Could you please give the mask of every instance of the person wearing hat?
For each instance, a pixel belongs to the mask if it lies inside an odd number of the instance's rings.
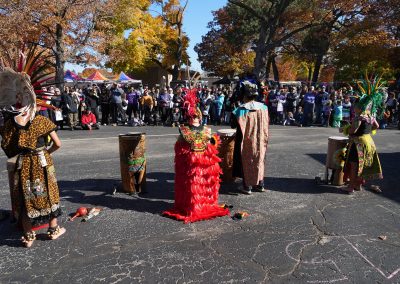
[[[55,240],[66,232],[65,228],[59,227],[57,219],[62,213],[60,202],[59,191],[53,161],[51,154],[62,146],[56,131],[57,127],[49,118],[36,114],[37,107],[36,96],[30,78],[26,73],[18,73],[7,67],[4,71],[0,72],[0,110],[0,133],[2,138],[1,146],[8,158],[9,181],[12,205],[12,215],[22,225],[24,232],[21,240],[24,247],[31,247],[36,239],[36,234],[33,228],[47,223],[49,227],[47,232],[49,240]],[[4,120],[3,114],[8,115],[8,119]]]
[[[202,118],[202,114],[198,106],[198,98],[195,90],[189,90],[185,97],[184,106],[187,111],[187,116],[189,119],[189,125],[180,125],[179,128],[180,135],[175,145],[175,200],[173,208],[163,212],[163,215],[188,223],[229,215],[229,209],[219,206],[218,201],[221,169],[219,163],[221,160],[218,156],[218,138],[212,135],[210,128],[201,125]]]
[[[361,93],[360,97],[356,98],[354,106],[355,116],[350,124],[342,129],[343,133],[349,136],[349,142],[344,170],[348,175],[350,180],[348,188],[344,189],[347,193],[352,194],[353,192],[362,190],[362,186],[366,181],[374,179],[381,179],[383,178],[381,165],[375,144],[372,138],[372,133],[379,128],[379,124],[376,119],[376,113],[381,106],[383,101],[383,95],[380,90],[381,85],[381,80],[376,77],[372,82],[367,76],[365,80],[357,82]],[[371,190],[379,192],[382,190],[377,186],[371,184]]]
[[[249,194],[253,191],[264,192],[264,168],[265,159],[269,136],[269,117],[267,105],[255,101],[258,95],[257,85],[249,81],[245,81],[241,83],[240,90],[244,103],[232,112],[236,119],[232,119],[232,127],[237,129],[235,140],[233,166],[233,177],[243,178],[243,188],[239,189],[242,193]]]

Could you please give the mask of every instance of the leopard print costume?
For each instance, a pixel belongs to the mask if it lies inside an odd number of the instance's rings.
[[[13,119],[9,119],[1,130],[2,139],[1,146],[8,157],[18,156],[14,172],[14,185],[11,191],[11,196],[14,212],[14,216],[18,219],[23,214],[27,215],[33,225],[37,225],[48,222],[51,218],[55,218],[61,214],[59,203],[59,191],[55,174],[53,161],[45,147],[37,148],[38,139],[42,137],[46,137],[57,128],[49,119],[39,115],[34,118],[32,122],[23,127],[17,125]]]

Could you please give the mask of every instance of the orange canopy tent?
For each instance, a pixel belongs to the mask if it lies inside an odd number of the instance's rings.
[[[93,73],[93,74],[86,78],[85,80],[90,81],[103,81],[110,80],[108,79],[97,70]]]

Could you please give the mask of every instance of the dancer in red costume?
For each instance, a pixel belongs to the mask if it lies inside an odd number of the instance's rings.
[[[230,210],[218,206],[218,196],[220,185],[220,179],[221,169],[219,165],[220,160],[217,149],[219,141],[217,136],[211,136],[211,129],[205,127],[201,125],[201,113],[197,106],[197,97],[195,91],[190,91],[185,97],[185,104],[188,108],[189,126],[180,126],[180,136],[175,145],[175,202],[173,208],[164,212],[163,215],[184,221],[185,223],[198,221],[228,215]]]

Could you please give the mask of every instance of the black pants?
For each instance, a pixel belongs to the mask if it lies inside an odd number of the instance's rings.
[[[123,123],[126,122],[126,115],[124,110],[122,106],[122,103],[112,103],[110,104],[110,108],[112,123],[116,124],[118,120],[118,113],[121,117],[121,119]]]
[[[132,112],[135,119],[136,117],[137,119],[139,109],[137,105],[133,104],[128,104],[127,110],[126,113],[128,117],[129,120],[133,119],[132,118]]]
[[[169,107],[162,107],[160,112],[162,121],[164,123],[166,123],[169,118],[170,120],[171,111]]]
[[[101,124],[108,124],[109,122],[110,106],[110,104],[108,103],[102,103],[101,105],[101,109],[102,115]]]

